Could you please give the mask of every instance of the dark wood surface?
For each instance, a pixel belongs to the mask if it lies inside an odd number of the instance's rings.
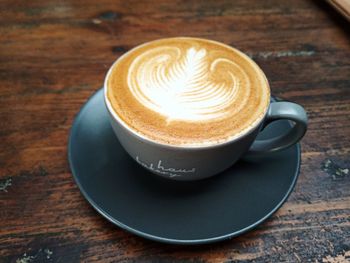
[[[4,1],[0,1],[0,262],[253,262],[349,262],[350,256],[350,59],[349,24],[323,1],[243,1],[220,0],[206,1],[170,0],[144,1],[89,0],[85,1]],[[139,238],[116,227],[100,216],[83,198],[73,180],[67,161],[67,139],[75,114],[94,91],[101,87],[106,71],[113,61],[130,48],[147,41],[170,36],[192,36],[208,38],[230,44],[247,53],[262,67],[270,81],[273,94],[304,105],[310,117],[309,129],[302,143],[302,159],[301,174],[294,192],[279,211],[255,230],[228,241],[211,245],[188,247],[161,244]]]

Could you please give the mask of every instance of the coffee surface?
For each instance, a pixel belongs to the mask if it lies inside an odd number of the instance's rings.
[[[131,50],[118,59],[111,69],[106,81],[108,99],[120,120],[135,132],[142,136],[154,141],[167,144],[181,146],[191,146],[212,145],[224,142],[239,136],[258,124],[264,116],[268,108],[270,96],[269,85],[263,72],[251,59],[236,49],[220,43],[204,39],[190,38],[169,38],[146,43]]]

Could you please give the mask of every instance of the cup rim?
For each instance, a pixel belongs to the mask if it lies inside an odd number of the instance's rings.
[[[110,114],[114,120],[131,134],[140,140],[145,141],[151,144],[164,147],[170,149],[181,149],[186,150],[205,149],[209,149],[223,146],[239,140],[253,132],[265,119],[267,114],[270,107],[271,102],[269,102],[267,107],[265,108],[265,112],[251,125],[243,132],[238,135],[228,139],[222,142],[210,144],[199,145],[176,145],[164,143],[154,140],[143,135],[132,129],[128,124],[123,121],[115,111],[108,98],[107,92],[108,90],[107,84],[110,75],[117,62],[119,61],[130,52],[134,50],[142,47],[152,42],[164,39],[172,39],[170,38],[162,38],[149,41],[144,43],[136,46],[126,52],[114,61],[108,70],[106,75],[104,79],[103,91],[105,104]],[[257,63],[244,53],[241,51],[231,46],[224,44],[220,42],[203,38],[189,37],[174,37],[172,38],[196,39],[208,41],[217,44],[222,45],[231,49],[238,53],[252,62],[253,66],[257,68],[261,73],[266,82],[269,92],[270,97],[271,95],[271,91],[269,83],[265,74],[261,68],[257,64]]]

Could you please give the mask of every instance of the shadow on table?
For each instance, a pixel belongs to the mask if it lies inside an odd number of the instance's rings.
[[[329,16],[328,17],[334,22],[334,23],[348,34],[350,34],[350,32],[349,21],[332,7],[332,6],[325,1],[313,0],[314,5],[316,6]]]

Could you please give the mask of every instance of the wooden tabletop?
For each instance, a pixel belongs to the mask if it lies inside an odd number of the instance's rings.
[[[87,0],[42,1],[4,0],[0,5],[0,262],[234,262],[345,262],[350,260],[350,56],[350,24],[323,1],[259,1],[224,1],[218,0],[206,1],[170,0],[146,1]],[[302,160],[301,173],[295,189],[283,207],[267,221],[252,231],[231,240],[211,245],[189,247],[161,244],[135,236],[120,229],[101,217],[85,200],[73,180],[67,161],[67,140],[74,117],[84,103],[102,84],[106,72],[112,62],[132,47],[147,41],[171,36],[192,36],[213,39],[233,46],[249,54],[261,67],[269,79],[273,94],[304,105],[309,115],[309,129],[302,143]]]

